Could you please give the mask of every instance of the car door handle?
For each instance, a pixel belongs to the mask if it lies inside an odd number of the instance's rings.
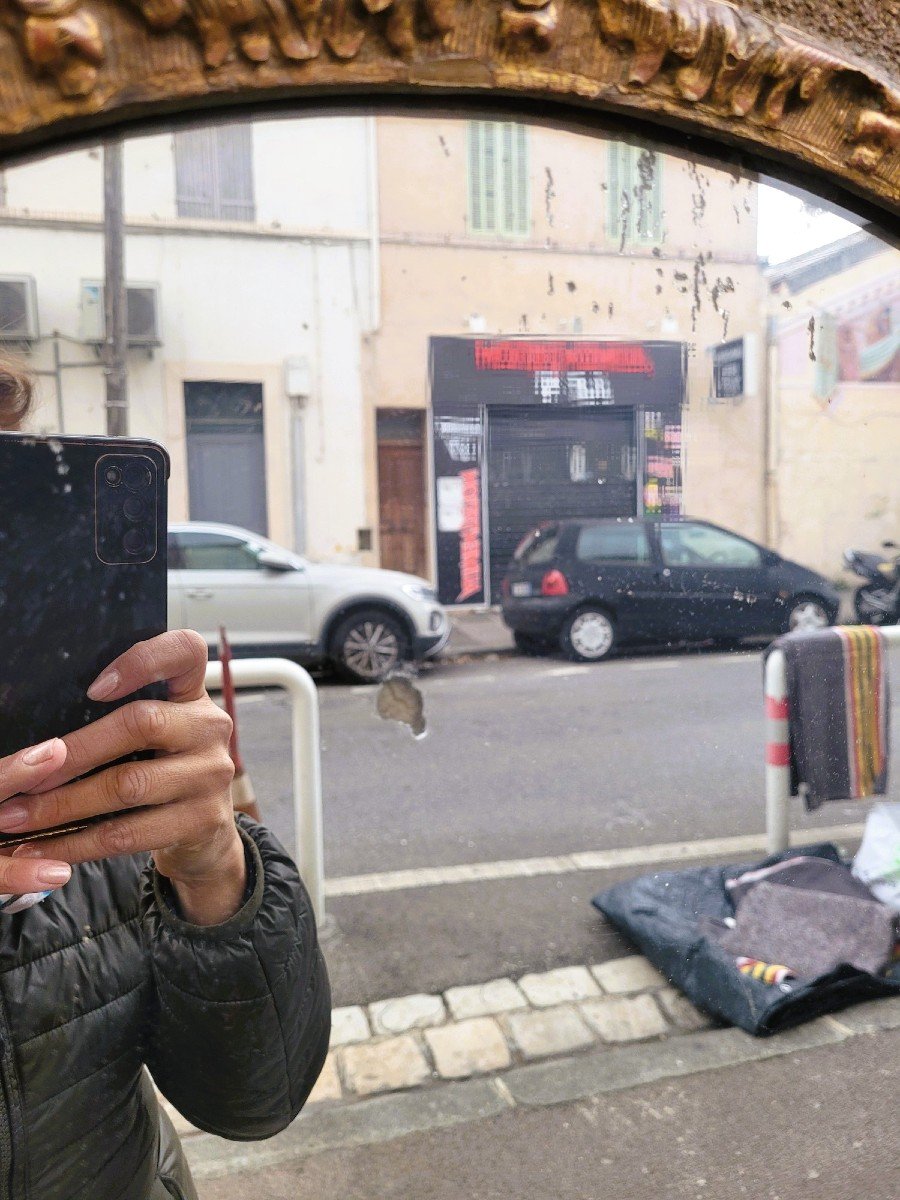
[[[207,600],[213,598],[213,591],[209,589],[199,588],[192,589],[187,589],[186,594],[188,598],[198,600]]]

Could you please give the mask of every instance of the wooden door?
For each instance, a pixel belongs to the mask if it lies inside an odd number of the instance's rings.
[[[422,576],[427,570],[425,527],[425,475],[424,446],[422,437],[385,438],[379,429],[378,451],[379,505],[380,513],[380,563],[382,567]]]

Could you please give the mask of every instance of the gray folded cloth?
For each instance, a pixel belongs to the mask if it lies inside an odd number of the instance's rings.
[[[834,893],[874,902],[878,899],[863,882],[855,877],[847,866],[814,856],[797,855],[769,866],[748,871],[734,878],[726,879],[725,884],[736,908],[740,907],[749,892],[761,882],[777,883],[782,886],[827,893]]]
[[[828,973],[841,964],[848,964],[862,971],[879,975],[891,958],[895,936],[895,918],[890,909],[878,902],[845,895],[813,891],[762,880],[750,889],[739,904],[734,928],[710,928],[706,931],[730,953],[788,967],[798,977],[815,978]]]

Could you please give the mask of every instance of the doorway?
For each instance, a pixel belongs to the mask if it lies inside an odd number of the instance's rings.
[[[191,520],[232,524],[265,536],[268,531],[262,385],[257,383],[198,381],[184,383],[187,451],[189,510]]]
[[[378,410],[376,419],[379,507],[380,566],[424,577],[427,569],[425,517],[425,481],[424,410],[389,410]]]

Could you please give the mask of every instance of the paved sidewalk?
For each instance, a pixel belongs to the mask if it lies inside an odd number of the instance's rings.
[[[374,1095],[435,1086],[443,1082],[490,1074],[518,1065],[602,1046],[655,1040],[710,1027],[711,1021],[674,990],[644,957],[635,955],[592,966],[565,967],[512,979],[502,978],[475,985],[450,987],[441,994],[415,994],[385,999],[366,1005],[344,1007],[333,1010],[331,1046],[327,1061],[308,1104],[351,1102]],[[196,1137],[199,1132],[167,1104],[169,1115],[184,1138]]]
[[[455,659],[513,652],[515,648],[512,633],[503,622],[499,609],[485,608],[450,607],[448,611],[451,627],[451,635],[448,645],[444,651],[444,656]]]
[[[664,1043],[620,1048],[523,1068],[505,1075],[505,1092],[484,1080],[442,1085],[426,1104],[419,1093],[380,1097],[349,1107],[319,1108],[268,1144],[228,1147],[234,1159],[217,1164],[197,1146],[190,1148],[201,1200],[294,1200],[304,1196],[318,1200],[713,1200],[856,1200],[897,1196],[896,1131],[897,1031],[864,1031],[866,1013],[860,1008],[763,1042],[729,1029],[690,1035]],[[867,1007],[887,1017],[885,1001]],[[895,1021],[900,1022],[900,1002],[893,1001]]]
[[[731,1028],[716,1028],[640,956],[630,956],[591,967],[579,966],[448,989],[441,994],[410,995],[334,1010],[332,1044],[326,1065],[304,1112],[290,1128],[270,1141],[251,1147],[232,1144],[195,1130],[170,1109],[199,1178],[213,1178],[346,1145],[362,1145],[461,1122],[479,1121],[518,1106],[552,1105],[665,1079],[786,1055],[872,1033],[900,1030],[900,998],[852,1008],[770,1039],[757,1039]]]

